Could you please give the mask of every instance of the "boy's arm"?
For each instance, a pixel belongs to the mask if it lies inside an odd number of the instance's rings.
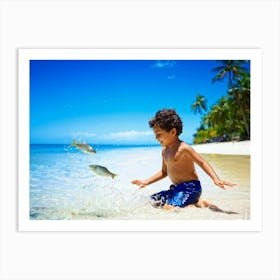
[[[223,189],[225,189],[225,185],[231,187],[236,185],[222,180],[221,180],[216,173],[209,163],[202,158],[192,147],[188,147],[187,150],[188,156],[204,170],[204,172],[210,176],[216,185]]]
[[[168,175],[164,173],[162,169],[161,171],[158,172],[151,177],[143,181],[141,180],[134,180],[130,182],[137,185],[141,188],[143,188],[150,184],[151,184],[164,178]]]

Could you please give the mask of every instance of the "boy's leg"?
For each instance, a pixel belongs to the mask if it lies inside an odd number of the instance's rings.
[[[201,198],[199,198],[199,200],[195,203],[194,204],[195,206],[199,208],[208,207],[217,207],[216,205],[209,202]]]
[[[165,210],[171,210],[175,208],[175,206],[167,204],[164,204],[162,208]]]
[[[209,202],[205,200],[200,198],[194,205],[197,207],[202,208],[202,207],[206,207],[210,209],[211,211],[223,213],[228,214],[239,214],[238,212],[230,211],[226,211],[220,208],[216,205]]]
[[[200,199],[196,202],[191,204],[189,204],[184,207],[192,207],[205,208],[207,207],[213,209],[218,209],[220,210],[216,205],[209,202],[203,199],[199,198]],[[170,210],[175,208],[175,206],[171,205],[165,203],[162,208],[166,210]]]
[[[169,190],[163,190],[165,191],[161,191],[158,193],[153,194],[150,198],[150,201],[151,205],[157,208],[159,208],[163,207],[166,203],[166,202],[170,196],[171,195],[171,191]]]

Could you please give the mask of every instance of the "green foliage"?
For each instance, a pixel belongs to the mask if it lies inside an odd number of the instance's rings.
[[[196,144],[205,143],[210,142],[210,140],[218,136],[217,131],[213,128],[210,128],[206,129],[199,129],[195,135],[194,134],[193,143]]]
[[[194,103],[192,104],[191,108],[194,113],[197,113],[202,114],[202,111],[207,111],[207,102],[206,98],[202,95],[198,94],[196,97],[196,99]]]
[[[242,65],[247,61],[241,60],[234,61],[230,60],[218,61],[220,65],[212,70],[217,73],[212,82],[222,81],[228,75],[228,90],[225,95],[214,104],[210,109],[208,113],[203,116],[200,128],[196,129],[198,133],[194,134],[193,142],[196,144],[214,141],[223,141],[231,139],[250,139],[250,74],[247,69]],[[203,108],[202,104],[205,99],[202,95],[198,95],[195,102],[192,105],[192,110],[201,114]]]

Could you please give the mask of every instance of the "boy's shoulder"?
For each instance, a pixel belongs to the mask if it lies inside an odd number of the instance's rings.
[[[191,146],[186,143],[182,141],[179,147],[179,149],[184,150],[190,151],[192,149]]]
[[[194,153],[194,151],[192,147],[188,144],[184,142],[181,142],[180,147],[179,145],[178,151],[180,154],[184,154],[188,156]]]

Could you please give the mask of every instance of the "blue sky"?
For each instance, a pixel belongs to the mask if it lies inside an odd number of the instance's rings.
[[[200,124],[201,116],[191,111],[191,105],[195,100],[197,94],[205,95],[209,109],[221,96],[226,94],[227,85],[226,81],[213,84],[211,80],[215,74],[211,70],[219,64],[213,60],[178,60],[174,61],[136,60],[30,60],[30,143],[35,144],[58,143],[71,143],[73,139],[94,144],[157,144],[152,131],[149,127],[148,122],[160,108],[174,108],[184,121],[183,132],[180,138],[188,143],[192,142],[193,135]]]

